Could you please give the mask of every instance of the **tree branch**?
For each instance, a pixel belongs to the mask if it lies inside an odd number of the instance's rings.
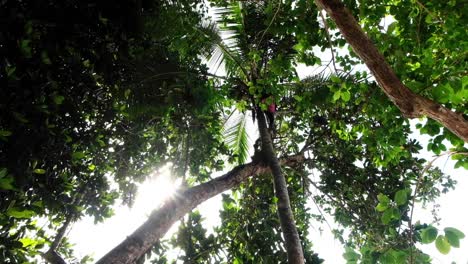
[[[71,214],[69,214],[66,219],[66,220],[63,225],[59,229],[55,238],[47,252],[43,253],[42,256],[46,261],[52,264],[66,264],[65,260],[55,251],[59,247],[62,240],[65,235],[66,231],[71,223],[72,223],[73,218]]]
[[[404,85],[369,38],[361,28],[356,20],[351,13],[343,4],[340,0],[315,0],[316,4],[324,9],[334,21],[346,40],[356,53],[364,62],[375,77],[384,92],[389,98],[401,111],[404,116],[410,118],[414,118],[426,116],[437,121],[466,142],[468,142],[468,121],[459,113],[454,112],[436,102],[412,92],[409,88]]]
[[[128,264],[133,263],[156,243],[160,240],[174,223],[201,203],[218,194],[237,186],[251,176],[269,172],[269,168],[253,163],[249,163],[236,167],[232,170],[224,175],[189,189],[183,190],[167,200],[160,208],[152,212],[147,221],[117,246],[109,252],[96,263],[100,264]],[[304,161],[304,156],[301,154],[280,159],[281,164],[289,166],[293,166]]]

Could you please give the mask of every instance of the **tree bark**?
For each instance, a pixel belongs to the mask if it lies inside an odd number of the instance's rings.
[[[466,142],[468,142],[468,122],[462,115],[451,110],[434,101],[419,95],[413,92],[401,82],[383,56],[365,33],[351,13],[340,0],[315,0],[316,4],[324,9],[333,20],[346,40],[356,53],[364,62],[375,77],[377,81],[385,93],[389,98],[401,111],[404,116],[410,118],[414,118],[426,116],[437,121],[456,135]]]
[[[103,257],[96,263],[101,264],[128,264],[133,263],[141,257],[156,243],[160,240],[174,223],[197,206],[208,199],[218,194],[237,186],[251,176],[261,174],[269,171],[269,168],[256,164],[250,163],[236,167],[226,174],[210,181],[182,191],[173,197],[169,198],[160,208],[152,212],[148,220],[122,242]],[[304,161],[304,156],[300,154],[293,156],[287,157],[280,160],[281,164],[293,166]]]
[[[266,119],[263,111],[259,108],[257,108],[257,116],[258,124],[262,146],[261,150],[263,159],[271,169],[274,181],[275,194],[277,198],[277,209],[283,235],[284,236],[288,259],[288,263],[293,264],[297,264],[304,263],[304,257],[301,242],[295,223],[290,204],[290,201],[286,181],[282,172],[280,164],[276,156],[273,145],[269,129],[266,124]]]

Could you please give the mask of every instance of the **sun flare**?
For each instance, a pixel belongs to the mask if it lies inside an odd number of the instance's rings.
[[[149,176],[147,180],[140,184],[139,185],[138,191],[134,207],[135,210],[148,214],[155,209],[161,204],[168,198],[175,194],[178,187],[180,183],[176,181],[171,177],[170,172],[170,166],[165,166],[164,168],[155,171]]]

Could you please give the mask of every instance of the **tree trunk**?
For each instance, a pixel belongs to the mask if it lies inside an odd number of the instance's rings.
[[[304,263],[304,257],[301,243],[295,223],[290,204],[290,201],[285,178],[281,170],[280,164],[276,156],[269,130],[266,124],[266,119],[263,111],[259,108],[257,108],[257,116],[258,124],[262,146],[262,156],[264,160],[270,168],[273,176],[274,182],[275,194],[277,198],[277,209],[283,235],[284,236],[288,259],[288,263],[295,264]]]
[[[385,93],[394,104],[402,111],[403,115],[409,118],[414,118],[426,116],[437,121],[463,140],[468,143],[468,121],[459,113],[454,112],[447,108],[427,98],[421,96],[413,92],[401,82],[383,56],[361,28],[356,20],[351,13],[343,4],[340,0],[315,0],[316,4],[324,9],[333,20],[346,40],[356,53],[364,62],[375,77],[377,81]]]
[[[128,264],[133,263],[141,257],[156,243],[160,240],[174,223],[197,206],[208,199],[218,194],[237,186],[251,176],[261,174],[269,171],[269,168],[256,164],[250,163],[244,165],[238,166],[226,174],[210,181],[182,191],[173,197],[169,198],[160,208],[152,212],[148,220],[122,242],[103,257],[96,263],[101,264]],[[304,156],[300,154],[293,156],[284,158],[279,161],[284,165],[293,166],[304,161]]]

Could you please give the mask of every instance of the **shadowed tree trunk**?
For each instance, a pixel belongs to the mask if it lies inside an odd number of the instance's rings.
[[[298,234],[290,204],[290,201],[286,181],[282,172],[280,164],[274,150],[273,144],[270,133],[266,123],[266,119],[263,111],[259,108],[257,108],[257,114],[259,133],[260,131],[262,158],[267,163],[271,170],[274,181],[275,194],[277,198],[277,209],[283,235],[284,236],[288,259],[288,263],[295,264],[304,263],[304,257],[300,239]]]
[[[315,0],[316,4],[327,12],[339,29],[348,43],[353,49],[358,56],[362,59],[374,76],[385,93],[394,104],[400,109],[404,116],[411,118],[426,116],[437,121],[463,140],[468,143],[468,121],[459,113],[454,112],[447,108],[429,99],[419,95],[413,92],[401,82],[383,56],[361,28],[356,20],[348,9],[343,4],[340,0]]]
[[[152,212],[147,221],[117,246],[109,252],[96,263],[101,264],[128,264],[133,263],[141,257],[156,243],[160,240],[174,223],[201,203],[218,194],[237,186],[251,176],[261,174],[269,171],[269,168],[258,164],[248,163],[235,168],[226,174],[210,181],[188,189],[181,191],[169,199],[158,209]],[[304,156],[301,154],[280,159],[279,163],[289,166],[293,166],[304,161]]]

